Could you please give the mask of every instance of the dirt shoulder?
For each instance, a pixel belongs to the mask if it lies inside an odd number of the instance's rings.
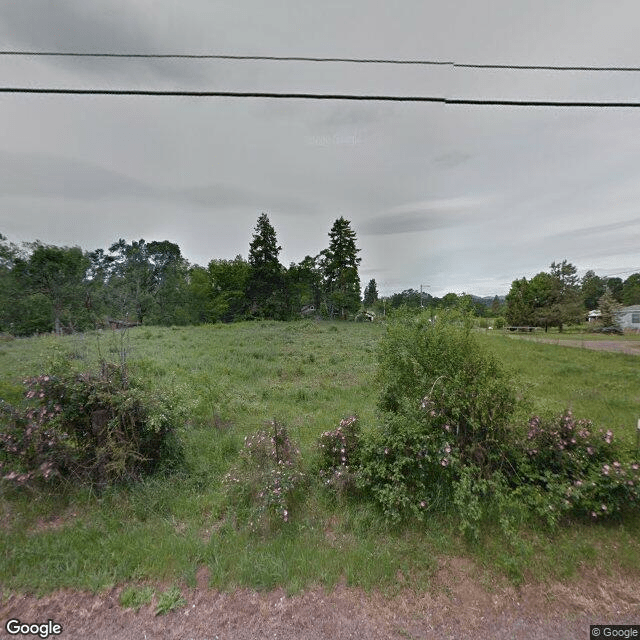
[[[1,634],[8,619],[15,618],[30,623],[52,620],[63,625],[63,633],[57,637],[66,639],[123,640],[241,640],[275,638],[284,640],[357,639],[412,639],[423,638],[555,640],[589,638],[589,625],[600,623],[640,624],[640,581],[636,577],[612,576],[601,577],[587,571],[572,582],[522,586],[487,586],[481,575],[469,561],[455,558],[442,560],[429,593],[415,593],[406,588],[391,596],[340,586],[330,593],[317,588],[289,598],[280,590],[262,594],[247,590],[224,593],[208,589],[206,569],[200,570],[197,589],[182,589],[188,605],[163,616],[154,616],[155,602],[136,612],[122,609],[118,603],[120,588],[96,595],[72,591],[63,591],[38,599],[32,596],[4,595],[0,609]]]

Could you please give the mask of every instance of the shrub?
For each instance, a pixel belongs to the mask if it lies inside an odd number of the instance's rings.
[[[576,419],[570,410],[558,416],[547,420],[535,416],[530,420],[528,433],[522,447],[521,456],[517,464],[517,484],[529,486],[529,497],[544,495],[544,507],[558,513],[567,513],[595,518],[607,517],[625,510],[640,507],[640,472],[638,462],[625,462],[623,453],[616,444],[611,430],[595,429],[590,421]]]
[[[459,462],[459,452],[453,441],[451,432],[443,429],[435,418],[427,413],[416,410],[413,414],[390,414],[383,427],[368,433],[362,444],[358,474],[358,486],[381,506],[388,520],[397,521],[407,516],[422,517],[429,512],[446,510],[450,500]]]
[[[237,463],[224,479],[227,495],[231,503],[239,507],[245,506],[249,507],[250,524],[254,530],[266,526],[272,521],[289,522],[295,493],[305,478],[299,468],[300,452],[295,443],[290,439],[285,427],[274,420],[270,424],[269,430],[261,430],[246,438]]]
[[[509,422],[515,407],[515,392],[510,381],[496,359],[482,348],[471,332],[473,320],[471,316],[454,311],[440,313],[438,319],[432,320],[423,314],[417,318],[401,317],[390,325],[380,344],[378,376],[382,389],[379,405],[382,410],[399,415],[412,415],[417,406],[431,419],[421,421],[425,430],[447,431],[450,442],[456,446],[461,460],[465,464],[474,464],[490,472],[501,465],[503,460],[502,450],[509,437]]]
[[[42,375],[24,380],[26,406],[17,408],[4,403],[0,404],[0,468],[3,479],[19,486],[58,479],[101,487],[117,482],[136,478],[159,469],[174,466],[181,460],[182,452],[175,429],[184,417],[181,408],[166,395],[151,394],[137,380],[128,377],[123,365],[103,364],[100,373]]]
[[[595,430],[589,421],[575,419],[570,410],[553,419],[531,418],[525,436],[509,425],[515,406],[515,391],[496,360],[480,348],[470,330],[471,318],[460,313],[442,313],[435,322],[422,315],[416,319],[400,315],[390,326],[380,345],[378,377],[382,388],[379,406],[387,413],[383,425],[362,437],[357,474],[358,486],[380,504],[387,518],[395,521],[407,516],[423,517],[427,512],[453,509],[459,515],[461,532],[470,538],[477,538],[482,519],[497,521],[510,544],[518,544],[517,523],[533,516],[552,527],[566,515],[604,518],[640,506],[640,473],[638,461],[627,461],[621,450],[614,444],[612,431]],[[335,447],[327,450],[335,456]]]
[[[360,429],[357,416],[354,415],[343,419],[335,430],[325,432],[320,436],[318,444],[320,455],[319,472],[325,486],[333,489],[340,493],[345,493],[351,491],[355,488],[355,475],[353,470],[358,463],[360,435]]]

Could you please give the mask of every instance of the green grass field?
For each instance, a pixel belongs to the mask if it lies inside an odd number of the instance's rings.
[[[41,592],[66,587],[100,590],[116,584],[179,581],[194,586],[197,568],[209,566],[212,586],[224,589],[246,586],[262,589],[282,586],[292,593],[313,585],[332,586],[341,582],[369,589],[427,588],[440,556],[454,555],[472,558],[491,580],[505,577],[515,582],[570,578],[584,566],[596,566],[602,571],[640,573],[640,520],[602,524],[576,524],[552,533],[541,526],[522,525],[519,543],[505,541],[497,529],[487,523],[480,541],[471,546],[462,540],[453,517],[437,516],[426,525],[407,524],[393,529],[370,504],[332,497],[316,487],[301,499],[289,524],[265,533],[252,533],[239,525],[222,492],[221,479],[234,461],[245,437],[274,419],[286,425],[307,460],[312,459],[318,434],[337,425],[343,417],[357,413],[365,430],[376,424],[375,346],[384,329],[381,325],[303,321],[291,323],[265,322],[178,328],[141,327],[126,332],[0,341],[0,398],[14,402],[21,398],[23,377],[46,372],[54,361],[66,360],[79,370],[95,366],[101,356],[116,360],[125,352],[129,368],[150,381],[162,394],[170,388],[189,408],[191,419],[179,432],[186,445],[186,470],[168,477],[155,477],[133,486],[110,489],[99,495],[84,489],[70,489],[61,495],[7,491],[0,497],[0,585],[6,589]],[[590,418],[632,446],[640,408],[640,360],[633,356],[527,342],[481,332],[479,338],[507,367],[522,393],[521,420],[534,413],[557,413],[570,406],[578,417]]]

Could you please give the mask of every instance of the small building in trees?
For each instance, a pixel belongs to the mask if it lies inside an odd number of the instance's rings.
[[[595,322],[601,319],[602,314],[600,310],[596,309],[594,309],[587,314],[587,319],[589,323]]]

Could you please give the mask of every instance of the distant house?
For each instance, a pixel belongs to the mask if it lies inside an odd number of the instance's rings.
[[[602,315],[601,311],[596,309],[597,310],[593,310],[588,313],[587,318],[588,322],[594,322],[599,321]]]
[[[304,317],[311,316],[309,315],[314,315],[316,311],[316,309],[314,305],[304,305],[300,311],[300,314]]]
[[[640,305],[629,306],[621,308],[616,314],[618,322],[621,328],[631,330],[640,331]]]

